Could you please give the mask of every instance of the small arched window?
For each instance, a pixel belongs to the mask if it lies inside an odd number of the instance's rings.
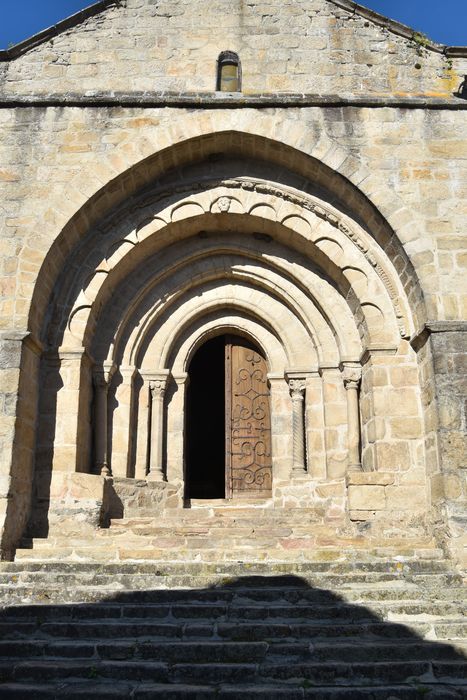
[[[217,64],[217,79],[216,90],[226,92],[241,92],[241,66],[239,56],[235,52],[229,51],[225,51],[220,53]]]

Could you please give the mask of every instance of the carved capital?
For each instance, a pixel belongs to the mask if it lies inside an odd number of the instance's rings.
[[[306,387],[306,383],[305,379],[299,379],[295,378],[288,381],[289,388],[291,395],[293,401],[303,401]]]
[[[157,398],[163,398],[165,394],[166,387],[167,381],[167,377],[162,379],[154,379],[149,381],[149,386],[153,400]]]
[[[358,389],[361,380],[361,376],[362,372],[360,367],[348,367],[344,366],[343,371],[343,379],[344,385],[346,389]]]

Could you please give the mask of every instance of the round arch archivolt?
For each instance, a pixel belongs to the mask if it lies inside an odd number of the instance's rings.
[[[52,238],[40,237],[26,244],[20,256],[19,284],[24,260],[24,285],[30,286],[31,272],[37,269],[38,282],[35,286],[28,326],[37,338],[41,335],[40,327],[53,291],[53,286],[73,252],[95,224],[146,184],[155,181],[171,169],[201,160],[219,152],[252,156],[277,167],[287,167],[299,173],[301,177],[318,183],[352,204],[355,213],[366,222],[380,245],[392,258],[399,276],[411,266],[403,249],[404,244],[422,236],[414,216],[396,197],[387,192],[371,193],[371,175],[356,155],[331,140],[323,131],[302,129],[293,119],[276,121],[256,111],[253,117],[243,110],[235,115],[235,125],[228,129],[232,115],[221,112],[202,116],[192,115],[189,121],[174,119],[169,128],[160,127],[145,130],[144,134],[132,134],[128,144],[123,141],[118,151],[105,156],[96,164],[86,165],[66,189],[56,193],[58,205],[49,213],[56,226],[56,234],[48,225]],[[411,269],[409,286],[417,286],[414,273]],[[417,306],[417,293],[415,289],[412,307]],[[37,262],[41,250],[43,254],[43,263]],[[424,316],[421,305],[416,312]],[[393,235],[392,226],[397,230],[397,238]],[[28,253],[34,249],[34,261]]]
[[[346,428],[348,410],[344,374],[350,368],[356,371],[366,350],[394,356],[416,326],[405,291],[388,256],[360,223],[325,200],[296,188],[247,176],[196,183],[187,172],[186,182],[146,193],[140,205],[121,210],[101,230],[94,246],[83,251],[82,264],[68,280],[59,317],[55,316],[48,339],[63,351],[86,348],[93,360],[93,370],[78,373],[74,389],[77,406],[84,386],[90,386],[94,374],[95,391],[115,392],[115,408],[111,423],[130,440],[129,409],[122,400],[122,394],[132,395],[135,371],[147,389],[154,381],[184,374],[172,361],[175,339],[193,324],[215,313],[221,326],[233,310],[271,332],[283,348],[274,372],[282,377],[282,389],[288,392],[287,376],[300,376],[305,382],[318,375],[323,395],[329,372],[342,377],[327,413],[339,416],[332,441],[324,413],[320,428],[327,462],[337,461],[345,468],[348,438]],[[120,440],[120,450],[112,450],[112,466],[106,454],[97,457],[88,469],[111,468],[122,476],[150,469],[150,455],[135,451],[141,464],[130,466],[125,455],[129,448]],[[81,415],[78,409],[77,422],[89,423],[89,414]],[[142,432],[141,442],[147,444],[147,436]],[[60,461],[60,448],[53,453]]]
[[[43,405],[54,405],[56,426],[53,448],[39,450],[39,468],[95,472],[105,467],[120,476],[147,476],[152,452],[144,452],[150,416],[148,397],[155,382],[172,382],[165,429],[175,448],[167,456],[167,472],[182,478],[183,426],[174,429],[186,378],[187,359],[201,339],[227,327],[252,336],[270,359],[277,423],[283,426],[276,436],[277,474],[286,479],[291,467],[291,386],[302,381],[306,398],[306,440],[315,447],[305,454],[304,472],[316,479],[343,478],[349,465],[349,382],[358,382],[362,369],[360,458],[367,469],[385,468],[391,458],[397,468],[406,456],[421,464],[422,429],[409,446],[389,418],[420,417],[419,387],[413,382],[406,414],[401,414],[388,385],[378,386],[375,370],[417,366],[406,339],[419,327],[423,311],[417,281],[390,226],[342,175],[351,170],[347,156],[324,138],[306,148],[295,129],[279,134],[282,143],[246,131],[234,147],[254,158],[299,172],[298,178],[284,183],[251,175],[227,178],[227,173],[197,182],[189,168],[177,178],[172,174],[138,196],[128,198],[96,226],[78,215],[63,231],[58,240],[63,256],[43,266],[34,298],[34,330],[49,344],[49,354],[57,365],[56,376],[66,389],[50,397],[44,389]],[[233,132],[184,133],[183,146],[205,144],[207,153],[230,144]],[[152,175],[177,164],[179,136],[172,133],[170,155],[161,149],[146,169]],[[109,454],[96,455],[90,428],[92,412],[100,430],[104,424],[110,429],[99,449],[106,453],[105,441],[110,441]],[[390,414],[383,437],[376,445],[373,434],[385,411]],[[304,173],[315,181],[313,187],[298,188]],[[133,162],[131,179],[141,184],[137,166]],[[70,273],[65,280],[57,268],[64,263]],[[96,205],[95,193],[88,191],[88,207]],[[350,195],[345,209],[338,203]],[[102,397],[109,397],[104,414]],[[194,150],[185,160],[195,162]],[[402,259],[405,278],[398,269]]]

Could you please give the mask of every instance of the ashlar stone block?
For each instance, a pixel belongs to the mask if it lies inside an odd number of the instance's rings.
[[[349,507],[352,510],[384,510],[386,506],[385,491],[385,487],[382,485],[374,485],[366,484],[364,485],[352,485],[348,487]]]

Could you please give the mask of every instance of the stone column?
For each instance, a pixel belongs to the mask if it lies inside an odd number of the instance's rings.
[[[93,378],[95,390],[94,438],[95,454],[95,472],[103,476],[109,476],[111,472],[108,462],[108,391],[109,385],[116,366],[104,364],[100,367],[94,369]]]
[[[163,429],[164,407],[164,399],[169,371],[155,375],[149,380],[149,384],[151,399],[151,423],[150,450],[149,471],[147,475],[147,479],[153,481],[166,481],[163,466]]]
[[[305,420],[304,403],[306,383],[305,378],[292,378],[288,382],[292,400],[293,420],[293,465],[292,472],[293,476],[299,476],[306,473],[306,457],[305,434]]]
[[[360,452],[360,417],[358,392],[361,379],[361,368],[354,366],[344,366],[343,371],[343,380],[346,391],[347,403],[348,427],[348,471],[362,471],[361,457]]]

